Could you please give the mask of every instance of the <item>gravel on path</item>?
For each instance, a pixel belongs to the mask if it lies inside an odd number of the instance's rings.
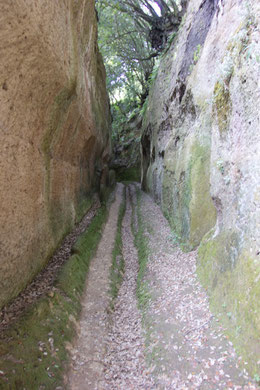
[[[71,359],[67,374],[65,376],[64,380],[66,387],[72,390],[100,389],[99,383],[103,376],[104,364],[104,357],[106,346],[105,341],[105,337],[107,333],[108,315],[108,309],[111,299],[109,295],[109,272],[111,264],[111,257],[116,233],[119,208],[122,200],[122,196],[123,186],[119,184],[117,187],[115,200],[110,208],[108,220],[105,226],[102,237],[95,256],[91,261],[82,302],[82,311],[80,321],[76,324],[77,332],[77,337],[73,345],[67,345],[68,350],[70,351]]]
[[[210,311],[207,294],[198,281],[196,273],[196,251],[185,253],[178,248],[171,230],[160,209],[149,196],[140,191],[137,185],[126,186],[126,211],[122,225],[123,256],[125,264],[123,280],[114,303],[113,311],[108,310],[111,299],[109,295],[109,271],[112,261],[112,253],[117,227],[118,210],[122,197],[123,186],[119,185],[115,201],[111,208],[109,218],[95,258],[91,264],[84,297],[82,317],[78,325],[78,338],[75,344],[71,347],[71,361],[67,384],[69,390],[133,390],[137,389],[152,390],[158,389],[171,390],[221,390],[256,390],[260,388],[249,378],[245,365],[241,366],[242,359],[237,356],[232,344],[225,336],[224,330]],[[149,289],[150,299],[141,312],[138,307],[137,294],[137,278],[139,270],[138,252],[135,247],[132,229],[136,235],[141,232],[148,246],[148,259],[142,283]]]
[[[139,210],[144,230],[144,234],[149,244],[149,258],[146,272],[143,282],[148,284],[151,296],[147,309],[143,314],[147,339],[149,345],[146,351],[146,356],[152,366],[158,389],[172,389],[183,390],[194,389],[215,390],[219,389],[232,390],[255,390],[260,388],[250,379],[246,369],[246,362],[242,363],[242,358],[237,356],[232,344],[226,337],[223,329],[210,311],[208,297],[198,280],[196,273],[196,251],[185,253],[180,250],[174,241],[174,237],[167,221],[164,217],[160,209],[148,195],[141,193],[141,205]]]
[[[123,389],[127,390],[132,389],[151,389],[155,388],[149,370],[146,365],[144,351],[145,351],[144,340],[141,321],[141,314],[137,306],[136,290],[137,282],[137,276],[139,267],[137,251],[134,244],[134,239],[131,229],[131,225],[132,209],[130,199],[130,189],[128,186],[126,196],[126,212],[124,217],[122,226],[123,256],[125,264],[124,278],[115,303],[114,310],[111,316],[109,330],[106,339],[107,349],[105,359],[105,368],[104,379],[101,385],[100,389],[118,390]]]

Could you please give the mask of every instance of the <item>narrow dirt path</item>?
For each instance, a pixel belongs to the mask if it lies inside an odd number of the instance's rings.
[[[177,246],[170,228],[159,207],[135,185],[128,186],[126,192],[126,210],[122,225],[123,254],[125,265],[123,280],[118,292],[112,313],[108,310],[111,299],[109,295],[109,271],[112,261],[112,251],[116,234],[119,207],[122,199],[123,185],[117,186],[116,201],[112,204],[107,224],[95,258],[92,262],[86,286],[82,316],[78,326],[78,338],[71,350],[72,358],[66,385],[69,390],[123,390],[136,389],[193,390],[197,389],[206,390],[254,390],[259,389],[248,376],[245,364],[241,366],[242,359],[236,355],[232,344],[224,335],[224,330],[210,311],[206,293],[198,281],[196,274],[196,252],[184,253]],[[137,279],[140,267],[132,230],[147,251],[142,282],[148,292],[149,298],[141,312],[138,308],[137,291]]]
[[[139,267],[137,251],[134,244],[134,238],[132,234],[131,227],[132,208],[130,200],[130,189],[128,186],[126,196],[126,211],[122,226],[123,252],[123,256],[125,263],[125,269],[124,278],[117,297],[114,309],[110,319],[109,333],[106,339],[107,347],[107,351],[105,359],[105,366],[104,379],[100,385],[100,389],[148,389],[155,388],[145,361],[145,351],[140,312],[137,306],[136,288],[137,282],[137,276]]]
[[[249,389],[254,390],[260,388],[250,379],[246,370],[247,364],[236,354],[232,344],[224,334],[224,330],[220,325],[209,309],[208,297],[198,280],[196,273],[196,251],[187,253],[182,252],[177,245],[168,223],[160,209],[147,194],[140,192],[138,212],[143,231],[143,237],[146,241],[149,255],[145,274],[143,281],[147,286],[150,296],[150,300],[143,314],[146,337],[146,356],[154,373],[157,389],[176,389],[180,390],[189,389],[213,390],[220,389],[230,390]]]
[[[111,264],[111,257],[117,226],[118,213],[122,197],[123,186],[119,184],[117,187],[115,200],[111,206],[107,223],[103,232],[103,236],[99,244],[95,258],[92,260],[89,271],[82,303],[82,312],[80,321],[76,326],[78,334],[77,340],[73,346],[67,346],[71,353],[71,361],[68,374],[65,377],[65,386],[71,390],[76,390],[95,389],[99,387],[99,382],[102,377],[104,367],[105,337],[107,333],[107,310],[110,301],[109,292],[109,272]]]

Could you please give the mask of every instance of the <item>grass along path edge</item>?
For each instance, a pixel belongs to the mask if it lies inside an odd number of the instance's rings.
[[[123,251],[122,232],[122,223],[125,215],[126,207],[126,187],[124,187],[122,201],[119,210],[117,225],[117,231],[115,239],[114,246],[112,253],[112,262],[110,270],[110,288],[111,302],[110,307],[112,311],[114,308],[114,303],[116,298],[118,294],[119,289],[123,280],[124,272],[124,259],[122,249]]]
[[[52,390],[62,386],[63,373],[68,356],[66,348],[66,343],[72,340],[75,333],[75,324],[81,310],[81,295],[83,291],[90,262],[94,255],[102,235],[102,230],[107,220],[111,200],[107,204],[103,204],[91,222],[88,228],[79,238],[73,248],[73,254],[63,267],[51,292],[35,303],[18,321],[5,331],[0,339],[0,389],[7,390]]]

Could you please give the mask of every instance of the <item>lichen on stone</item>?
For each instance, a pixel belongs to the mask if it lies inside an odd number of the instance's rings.
[[[203,146],[197,143],[194,143],[192,150],[190,165],[191,183],[191,201],[189,205],[190,215],[190,235],[189,240],[191,248],[197,246],[200,242],[202,238],[216,223],[216,211],[210,193],[210,168],[209,164],[210,160],[210,150],[209,146]]]
[[[237,350],[249,364],[250,371],[254,374],[258,372],[257,360],[259,359],[260,309],[259,303],[260,299],[260,282],[259,284],[260,270],[259,263],[245,250],[240,253],[237,252],[238,242],[239,237],[236,232],[223,232],[214,238],[213,233],[208,234],[203,240],[199,248],[199,262],[197,270],[199,278],[203,285],[207,290],[210,296],[210,302],[212,310],[218,314],[229,335]]]
[[[215,85],[214,92],[214,106],[216,111],[218,127],[221,135],[224,136],[225,134],[228,130],[230,122],[230,118],[232,110],[232,103],[229,89],[225,84],[218,81]]]
[[[163,178],[163,201],[162,205],[164,213],[167,217],[172,227],[181,239],[186,249],[191,249],[199,245],[200,241],[206,232],[214,226],[216,221],[216,211],[210,195],[210,169],[209,165],[210,157],[210,150],[208,145],[200,145],[196,139],[181,146],[183,158],[181,160],[176,157],[166,157],[166,167]]]

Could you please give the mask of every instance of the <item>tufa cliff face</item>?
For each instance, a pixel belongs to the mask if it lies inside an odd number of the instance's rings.
[[[105,87],[105,73],[101,57],[97,47],[97,26],[93,0],[38,1],[34,0],[17,0],[10,2],[0,1],[0,33],[1,37],[0,50],[0,97],[1,101],[0,126],[0,203],[1,207],[0,220],[0,307],[19,293],[45,263],[63,236],[82,215],[91,202],[91,191],[98,189],[100,182],[100,173],[106,171],[106,165],[110,151],[109,131],[110,123],[109,105]]]
[[[222,317],[240,353],[244,354],[254,368],[259,359],[260,309],[260,257],[259,253],[260,233],[260,132],[259,108],[260,104],[260,42],[259,29],[260,7],[258,2],[233,0],[228,2],[205,0],[191,0],[180,31],[167,53],[163,56],[156,81],[150,93],[147,110],[143,123],[142,146],[142,187],[150,192],[160,205],[186,249],[192,249],[200,245],[198,271],[201,280],[210,293],[212,306]]]

